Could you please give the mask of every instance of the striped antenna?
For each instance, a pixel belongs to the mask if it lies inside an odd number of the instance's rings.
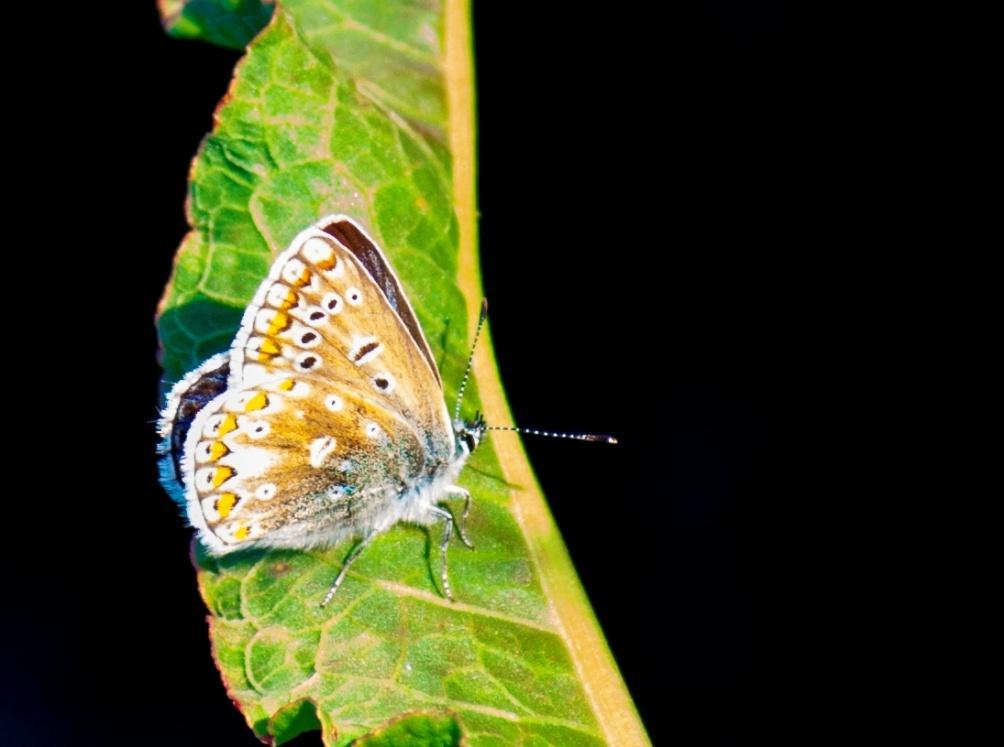
[[[486,320],[488,308],[487,299],[483,299],[480,315],[470,353],[467,363],[464,375],[461,382],[455,408],[454,419],[459,421],[462,401],[471,370],[473,361],[473,357],[482,328]]]
[[[584,434],[574,433],[552,432],[514,426],[488,426],[485,430],[492,431],[507,431],[516,432],[522,434],[546,437],[613,444],[617,444],[618,440],[613,436],[602,434]]]

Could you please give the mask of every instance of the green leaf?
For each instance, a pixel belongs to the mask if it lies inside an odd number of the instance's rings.
[[[274,10],[274,0],[158,0],[158,6],[164,26],[169,35],[178,38],[199,39],[228,48],[243,49],[250,41],[268,22]]]
[[[641,744],[648,742],[515,436],[486,442],[474,455],[459,480],[476,498],[467,528],[477,550],[454,543],[448,552],[455,604],[443,599],[438,587],[438,547],[424,529],[401,525],[379,538],[360,557],[328,608],[318,606],[351,546],[319,551],[249,551],[215,559],[196,549],[199,586],[209,610],[214,656],[228,691],[258,737],[280,744],[307,730],[320,729],[326,744],[483,746]],[[181,244],[158,317],[166,381],[173,381],[209,355],[229,347],[243,310],[275,257],[301,229],[328,213],[347,213],[365,225],[386,251],[399,275],[439,362],[448,402],[452,402],[465,365],[472,325],[481,298],[475,252],[472,98],[466,4],[462,1],[430,2],[287,0],[251,44],[192,168],[188,214],[192,229]],[[480,405],[496,423],[510,419],[493,362],[490,335],[475,360],[473,384],[465,401],[471,412]]]

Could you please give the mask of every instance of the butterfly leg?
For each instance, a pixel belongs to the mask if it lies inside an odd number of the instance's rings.
[[[433,505],[429,510],[443,522],[444,530],[442,541],[440,545],[441,559],[441,580],[444,594],[450,601],[454,600],[448,576],[447,555],[448,546],[452,535],[454,520],[452,514],[447,510]]]
[[[325,596],[320,605],[323,608],[328,604],[342,583],[350,566],[375,537],[377,533],[373,532],[362,539],[353,549],[344,562],[342,567]]]
[[[470,492],[463,488],[458,486],[450,486],[447,490],[447,495],[457,497],[461,497],[465,500],[464,509],[461,518],[457,525],[458,534],[464,545],[471,549],[475,547],[468,537],[466,531],[466,525],[471,505],[471,496]]]

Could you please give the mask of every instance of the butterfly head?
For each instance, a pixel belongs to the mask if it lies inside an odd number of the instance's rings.
[[[457,446],[457,451],[465,457],[470,455],[478,446],[487,429],[487,425],[483,416],[478,412],[472,421],[465,421],[458,418],[453,423]]]

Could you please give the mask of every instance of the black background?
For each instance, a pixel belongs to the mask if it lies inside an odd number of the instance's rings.
[[[526,439],[526,447],[606,635],[654,743],[720,744],[749,735],[751,716],[770,688],[777,621],[768,596],[770,513],[782,461],[777,418],[781,395],[795,384],[782,328],[791,315],[783,269],[793,198],[791,108],[799,93],[790,81],[779,2],[703,2],[650,18],[633,6],[595,11],[550,6],[524,12],[502,3],[475,2],[480,148],[479,178],[483,272],[496,351],[514,415],[521,425],[616,433],[619,447]],[[24,141],[45,155],[22,183],[21,222],[32,227],[28,271],[58,270],[59,280],[35,318],[38,329],[57,332],[65,352],[33,382],[52,399],[31,418],[23,452],[35,486],[14,492],[9,570],[13,601],[1,624],[5,649],[1,730],[7,744],[257,744],[223,691],[209,656],[204,614],[188,561],[189,532],[155,482],[153,421],[158,405],[153,312],[185,225],[182,209],[188,167],[239,54],[164,37],[151,1],[69,21],[47,38],[60,62],[56,74],[23,62],[33,91]]]

